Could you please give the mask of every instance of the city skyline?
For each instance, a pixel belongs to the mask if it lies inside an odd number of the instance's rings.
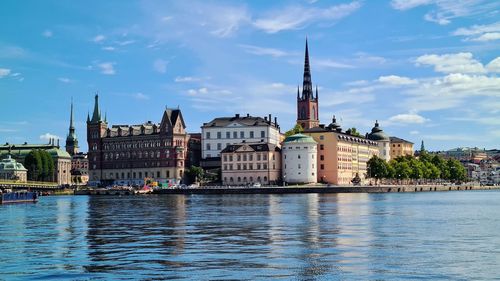
[[[240,1],[194,2],[163,2],[91,3],[31,2],[28,10],[19,2],[3,2],[0,14],[10,24],[0,26],[0,84],[4,104],[0,126],[0,138],[9,143],[47,143],[46,138],[59,137],[63,143],[69,127],[71,97],[74,102],[74,123],[82,151],[87,151],[85,121],[88,112],[92,113],[94,93],[99,92],[102,114],[107,116],[109,124],[138,124],[150,120],[158,123],[165,107],[182,108],[188,132],[200,132],[202,124],[217,116],[231,116],[237,113],[264,116],[270,113],[277,117],[283,132],[295,125],[297,85],[301,85],[305,38],[308,37],[313,87],[318,85],[320,98],[319,117],[321,123],[330,123],[332,115],[336,115],[343,128],[355,127],[362,133],[368,132],[377,119],[386,133],[419,143],[423,139],[428,150],[444,150],[459,146],[498,148],[500,117],[500,59],[497,46],[500,39],[500,21],[496,20],[500,4],[493,1],[474,1],[463,3],[421,0],[417,1],[346,1],[331,3],[320,1],[283,1],[264,4]]]

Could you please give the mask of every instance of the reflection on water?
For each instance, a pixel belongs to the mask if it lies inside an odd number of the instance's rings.
[[[492,279],[500,276],[499,228],[500,192],[496,191],[471,192],[399,194],[347,194],[243,195],[212,196],[192,195],[118,197],[104,196],[43,197],[38,204],[5,205],[0,207],[0,280],[43,279],[109,280],[166,279],[217,280],[226,279],[249,280],[277,278],[297,280],[366,279],[408,279],[412,278],[437,279]]]

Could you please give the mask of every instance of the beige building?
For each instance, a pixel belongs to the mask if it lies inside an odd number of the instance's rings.
[[[51,139],[48,144],[38,144],[40,145],[26,143],[22,144],[11,144],[7,143],[4,145],[0,145],[0,158],[6,157],[9,153],[14,159],[21,163],[24,163],[24,158],[32,151],[30,150],[38,149],[47,151],[51,156],[54,163],[54,173],[53,177],[54,181],[61,185],[71,184],[71,157],[65,150],[61,149],[59,145],[59,141],[56,142],[54,139]]]
[[[318,155],[317,159],[318,173],[318,182],[340,185],[346,185],[351,184],[351,181],[357,174],[363,182],[367,173],[367,161],[374,155],[379,155],[379,151],[378,142],[361,137],[354,136],[342,131],[340,125],[337,124],[334,117],[332,122],[329,126],[320,125],[319,127],[305,130],[304,134],[311,136],[318,144]]]
[[[390,137],[390,159],[394,159],[400,156],[404,156],[409,155],[414,156],[413,143],[403,139],[395,137]]]
[[[241,143],[226,146],[221,152],[222,181],[224,185],[245,185],[257,183],[266,185],[271,184],[278,184],[281,180],[281,150],[277,145],[269,143]]]
[[[27,170],[22,164],[17,162],[16,160],[12,159],[10,155],[8,155],[7,158],[0,160],[0,180],[13,180],[22,182],[26,182],[27,180]]]

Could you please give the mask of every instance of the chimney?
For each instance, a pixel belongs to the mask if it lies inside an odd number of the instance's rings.
[[[270,125],[272,120],[271,114],[267,115],[270,117],[268,117],[269,119],[268,121]]]
[[[59,141],[61,140],[57,139],[57,147],[60,147]]]
[[[235,114],[236,119],[237,118],[240,118],[240,114]]]
[[[247,113],[246,117],[250,117],[249,113]]]
[[[267,122],[267,117],[264,117],[265,122]]]
[[[274,122],[276,127],[278,125],[277,121],[277,117],[274,117]]]

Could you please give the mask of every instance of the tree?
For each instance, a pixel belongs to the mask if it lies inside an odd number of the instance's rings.
[[[432,159],[431,161],[438,170],[439,168],[439,174],[440,174],[439,178],[442,179],[449,179],[450,177],[450,172],[447,164],[445,160],[441,157],[437,155],[435,155]]]
[[[302,133],[304,130],[300,124],[296,124],[294,127],[286,132],[285,133],[285,137],[288,137],[295,134]]]
[[[359,133],[355,127],[353,127],[347,130],[350,131],[350,135],[358,137],[362,137],[363,136]]]
[[[376,185],[377,181],[388,176],[388,166],[386,162],[382,159],[375,155],[367,162],[368,176],[371,178],[375,178],[375,183]]]
[[[464,181],[466,179],[466,175],[467,175],[466,171],[462,164],[457,160],[453,159],[449,159],[446,164],[447,164],[449,171],[450,175],[449,179],[456,182]]]
[[[204,170],[200,167],[195,166],[191,166],[190,168],[185,171],[185,173],[187,177],[190,182],[202,182],[202,181],[204,177]]]

